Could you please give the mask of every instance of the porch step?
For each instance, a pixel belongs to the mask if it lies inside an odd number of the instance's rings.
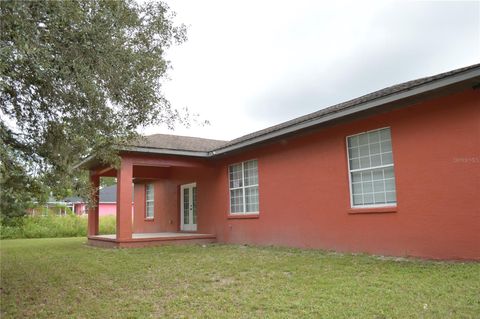
[[[216,236],[212,234],[184,233],[144,233],[140,234],[133,234],[132,239],[124,240],[117,240],[115,235],[106,235],[88,236],[88,244],[94,246],[112,248],[128,248],[152,246],[167,245],[198,244],[207,244],[216,242]]]

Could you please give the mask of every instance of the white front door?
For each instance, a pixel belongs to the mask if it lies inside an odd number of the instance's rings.
[[[180,204],[181,210],[181,231],[197,231],[196,201],[196,183],[192,183],[190,184],[186,184],[181,186],[181,206]]]

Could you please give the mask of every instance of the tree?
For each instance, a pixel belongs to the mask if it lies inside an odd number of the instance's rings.
[[[102,177],[100,180],[100,188],[107,187],[111,186],[116,184],[116,178],[114,177]]]
[[[161,85],[169,66],[164,54],[171,45],[181,43],[186,40],[185,26],[173,23],[174,14],[164,2],[150,2],[139,4],[131,0],[7,1],[0,1],[1,44],[0,53],[0,134],[1,142],[0,159],[2,216],[19,215],[32,199],[43,193],[50,191],[59,196],[64,196],[85,186],[86,176],[73,171],[72,166],[84,156],[94,153],[104,163],[113,163],[117,160],[115,146],[124,144],[137,136],[136,129],[142,126],[162,123],[170,127],[182,119],[179,112],[173,108],[162,94]]]

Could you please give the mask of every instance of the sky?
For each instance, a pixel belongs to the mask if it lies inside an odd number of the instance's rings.
[[[370,2],[366,1],[254,1],[172,0],[167,2],[177,15],[175,21],[188,26],[188,41],[168,50],[167,57],[172,66],[162,91],[175,109],[187,107],[190,113],[199,115],[193,119],[189,128],[178,126],[173,131],[161,126],[144,128],[140,131],[146,135],[158,133],[192,136],[223,140],[229,140],[401,82],[435,74],[480,62],[480,1],[461,2],[393,1]],[[211,125],[201,125],[207,119]]]

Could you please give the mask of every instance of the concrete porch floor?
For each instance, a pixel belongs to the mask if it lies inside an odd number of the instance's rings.
[[[132,239],[144,239],[165,238],[185,237],[198,236],[213,236],[210,234],[204,234],[189,232],[161,232],[157,233],[133,233],[132,235]],[[109,234],[107,235],[100,235],[92,236],[92,238],[100,238],[111,239],[115,240],[117,235],[113,234]]]
[[[138,247],[173,244],[198,244],[211,243],[216,241],[216,236],[213,234],[205,234],[189,232],[161,232],[157,233],[132,233],[132,239],[124,240],[117,240],[116,234],[88,236],[88,244],[90,245],[102,247]]]

